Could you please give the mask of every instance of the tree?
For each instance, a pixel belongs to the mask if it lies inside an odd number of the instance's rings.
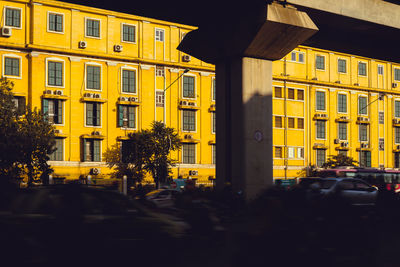
[[[330,168],[334,168],[340,166],[356,166],[358,162],[356,161],[351,157],[347,156],[343,154],[339,154],[337,155],[333,155],[329,156],[328,160],[322,165],[322,168],[328,169]]]
[[[13,83],[4,78],[0,79],[0,176],[8,178],[14,178],[19,177],[25,173],[28,177],[28,185],[46,176],[52,172],[51,167],[46,163],[49,159],[48,155],[55,151],[55,139],[53,126],[49,123],[44,115],[36,108],[32,111],[30,107],[23,110],[16,108],[13,101],[14,97],[12,93]]]
[[[130,133],[127,140],[121,141],[122,145],[116,144],[109,149],[103,154],[109,168],[115,168],[114,176],[121,178],[125,175],[134,183],[142,182],[147,172],[151,174],[157,186],[161,183],[165,183],[170,173],[170,168],[176,163],[170,156],[170,152],[180,148],[180,138],[173,128],[166,127],[162,122],[156,121],[152,123],[150,130],[142,130],[134,133]]]

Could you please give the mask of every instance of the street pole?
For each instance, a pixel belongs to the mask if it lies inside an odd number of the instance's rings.
[[[164,102],[164,107],[163,122],[166,127],[166,102],[167,104],[166,97],[166,93],[167,89],[168,89],[177,81],[185,74],[190,71],[188,70],[190,69],[185,69],[182,74],[181,74],[170,84],[163,90]]]

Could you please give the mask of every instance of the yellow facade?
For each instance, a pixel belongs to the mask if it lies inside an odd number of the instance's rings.
[[[14,94],[34,107],[48,110],[54,117],[60,147],[58,157],[48,163],[54,167],[56,176],[76,179],[81,175],[87,176],[93,168],[100,170],[98,177],[108,177],[110,172],[102,158],[102,154],[115,143],[124,140],[128,133],[149,128],[152,121],[159,120],[178,130],[186,149],[171,154],[179,163],[173,170],[174,179],[179,176],[197,178],[200,183],[210,183],[209,178],[215,176],[215,131],[213,123],[215,112],[214,88],[215,76],[214,66],[180,52],[176,48],[185,34],[196,28],[189,26],[57,1],[43,0],[32,1],[16,0],[12,1],[0,1],[3,16],[0,35],[1,73],[15,83]],[[320,164],[329,156],[342,152],[367,165],[389,168],[399,167],[400,123],[397,119],[400,115],[400,64],[306,47],[298,47],[283,59],[273,63],[273,131],[274,179],[299,177],[301,169],[312,164]],[[188,96],[185,85],[193,89],[193,94]],[[359,105],[369,104],[361,113]],[[120,125],[122,116],[129,123]],[[190,70],[181,77],[185,69]]]

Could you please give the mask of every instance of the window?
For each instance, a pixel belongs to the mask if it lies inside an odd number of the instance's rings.
[[[288,128],[295,128],[295,118],[288,118]]]
[[[304,90],[299,90],[301,89],[297,90],[297,100],[304,100]]]
[[[400,152],[395,152],[394,155],[394,168],[400,168]]]
[[[347,140],[347,123],[341,122],[339,122],[338,125],[338,138],[341,140]]]
[[[304,129],[304,119],[302,118],[298,118],[297,121],[297,128],[300,129]]]
[[[297,158],[304,158],[304,148],[297,148]]]
[[[212,164],[216,164],[216,146],[214,143],[212,146]]]
[[[86,89],[90,89],[99,90],[101,89],[100,83],[101,75],[101,67],[99,66],[87,65],[86,68]]]
[[[195,131],[196,129],[196,111],[194,110],[184,110],[182,111],[183,117],[183,131]]]
[[[282,117],[278,116],[275,116],[275,127],[278,128],[283,128]]]
[[[367,64],[363,62],[359,62],[358,65],[358,75],[362,76],[366,76],[367,74],[366,65]]]
[[[283,157],[282,152],[282,147],[275,147],[275,158],[281,158]]]
[[[321,149],[316,149],[316,165],[319,167],[321,167],[325,161],[325,150]]]
[[[195,90],[194,85],[195,77],[191,76],[184,76],[183,79],[183,97],[188,98],[195,98]]]
[[[288,158],[295,158],[295,148],[293,147],[288,147]]]
[[[50,13],[48,15],[48,31],[56,32],[61,33],[63,32],[63,16],[62,14]]]
[[[367,115],[367,97],[359,96],[358,101],[358,114],[361,115]]]
[[[212,133],[216,133],[216,113],[214,112],[210,113],[212,114]]]
[[[400,100],[395,100],[394,103],[395,113],[395,117],[397,117],[395,118],[400,117]]]
[[[379,116],[378,121],[379,119],[379,124],[384,124],[384,119],[385,121],[384,115],[384,111],[379,111],[379,115],[377,116]]]
[[[325,104],[325,92],[321,91],[316,91],[316,110],[323,111],[327,110],[326,109]]]
[[[384,66],[379,64],[378,63],[377,68],[378,75],[383,75],[384,73]]]
[[[359,158],[360,158],[359,163],[360,163],[360,167],[371,167],[371,152],[369,151],[360,151]]]
[[[347,150],[339,150],[338,152],[338,156],[339,155],[347,156]]]
[[[118,105],[118,127],[129,128],[136,128],[136,108],[135,106],[125,105]]]
[[[122,41],[127,42],[135,42],[135,30],[137,28],[133,25],[131,25],[123,24],[122,29]]]
[[[187,143],[182,145],[183,163],[186,164],[195,164],[195,150],[196,144],[191,143]]]
[[[10,27],[20,28],[21,26],[21,11],[20,9],[12,8],[5,8],[5,26]]]
[[[86,105],[86,125],[89,126],[100,126],[101,112],[101,104],[97,102],[87,102]]]
[[[304,63],[304,53],[301,53],[301,51],[298,55],[298,62],[303,63]]]
[[[52,61],[48,61],[48,70],[47,68],[48,75],[47,79],[48,78],[47,82],[48,86],[63,86],[63,62]]]
[[[164,42],[164,30],[162,29],[156,29],[155,32],[155,40],[157,41]]]
[[[359,127],[359,141],[368,141],[368,125],[364,124],[360,124]]]
[[[136,93],[136,71],[134,70],[123,69],[122,72],[122,92],[129,93]],[[100,72],[99,73],[100,75]]]
[[[400,144],[400,127],[394,127],[395,137],[395,142],[396,144]]]
[[[47,119],[50,123],[58,124],[62,124],[63,122],[63,109],[62,100],[55,99],[51,99],[43,98],[42,103],[42,110]]]
[[[338,112],[343,113],[347,113],[347,95],[345,94],[338,94]]]
[[[55,138],[55,149],[56,149],[53,153],[49,155],[50,161],[63,161],[63,139],[59,138]]]
[[[288,99],[295,99],[295,89],[289,88],[288,91]]]
[[[325,57],[323,56],[317,55],[316,58],[316,69],[319,70],[325,70]]]
[[[7,76],[14,76],[19,77],[20,75],[20,60],[19,58],[9,57],[4,57],[4,75]]]
[[[394,70],[394,80],[399,81],[400,81],[400,69],[396,68]]]
[[[297,52],[291,52],[291,61],[296,61],[297,58],[296,53]]]
[[[90,37],[94,37],[99,38],[100,36],[100,22],[99,20],[91,19],[86,19],[86,36]]]
[[[384,138],[379,138],[379,143],[378,147],[379,145],[379,150],[382,151],[384,151],[385,144],[384,143]]]
[[[84,161],[100,162],[101,160],[101,149],[100,151],[101,140],[95,139],[83,139],[83,161]]]
[[[216,99],[216,80],[215,76],[212,80],[212,100],[215,101]]]
[[[157,90],[156,93],[156,107],[164,107],[165,101],[165,95],[163,90]]]
[[[280,87],[274,87],[275,97],[276,98],[282,98],[282,88]]]
[[[26,107],[26,102],[25,97],[20,97],[14,96],[13,99],[14,107],[18,115],[21,115],[25,113]]]
[[[165,71],[164,66],[156,65],[156,76],[160,77],[164,77],[165,75]]]
[[[346,60],[342,59],[338,59],[338,72],[341,73],[345,73],[347,72],[346,67]]]
[[[325,121],[321,120],[317,120],[319,121],[316,121],[316,138],[319,139],[325,139]]]

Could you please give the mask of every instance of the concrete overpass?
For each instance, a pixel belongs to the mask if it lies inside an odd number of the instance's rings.
[[[230,9],[220,10],[221,17],[218,12],[199,25],[199,29],[187,34],[178,49],[202,60],[216,65],[217,99],[217,187],[222,188],[226,182],[230,182],[235,191],[243,191],[247,198],[254,198],[264,186],[272,185],[272,61],[283,57],[300,44],[400,63],[400,54],[397,47],[400,39],[400,5],[382,0],[288,0],[286,1],[254,1],[247,5],[230,6]]]

